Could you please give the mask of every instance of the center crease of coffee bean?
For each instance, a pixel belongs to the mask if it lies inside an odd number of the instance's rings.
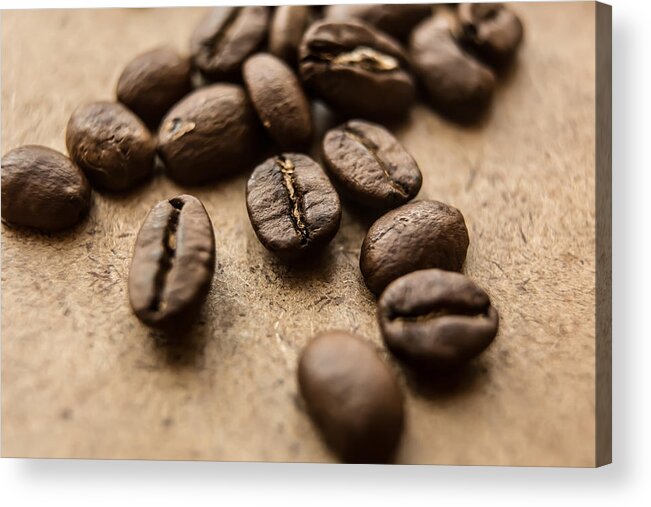
[[[315,55],[316,59],[335,65],[343,65],[358,66],[366,70],[376,72],[386,72],[396,70],[400,68],[400,64],[398,60],[391,56],[380,52],[372,48],[364,46],[361,46],[351,51],[336,54],[325,52]]]
[[[389,315],[389,319],[393,321],[419,322],[447,316],[458,316],[478,318],[487,317],[489,305],[479,308],[475,306],[465,306],[455,305],[453,306],[436,308],[426,312],[400,313],[396,313]]]
[[[378,153],[377,145],[372,141],[350,126],[346,126],[344,129],[344,134],[354,141],[362,145],[373,157],[381,168],[387,181],[392,188],[403,197],[407,197],[408,193],[401,184],[392,177],[389,171],[390,164]]]
[[[176,234],[181,210],[184,204],[180,199],[171,199],[169,202],[172,207],[166,226],[163,237],[163,254],[159,262],[159,266],[154,281],[154,295],[149,309],[154,312],[163,311],[167,305],[163,298],[163,294],[168,276],[173,266],[176,255]]]
[[[301,239],[301,244],[305,244],[309,242],[309,232],[303,220],[301,209],[301,197],[298,191],[294,177],[295,171],[294,163],[282,156],[276,158],[276,162],[282,173],[284,185],[287,191],[290,207],[290,218],[295,230]]]

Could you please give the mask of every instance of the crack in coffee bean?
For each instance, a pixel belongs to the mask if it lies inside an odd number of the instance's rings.
[[[432,320],[447,316],[461,316],[468,317],[485,318],[488,314],[489,305],[485,305],[479,308],[475,307],[458,305],[435,308],[428,311],[423,311],[405,312],[395,311],[388,314],[387,318],[392,321],[413,322],[420,322]]]
[[[159,269],[156,275],[155,282],[155,291],[150,308],[150,310],[156,312],[164,310],[166,306],[166,301],[162,300],[167,278],[172,268],[176,258],[176,235],[180,213],[184,203],[178,199],[173,199],[167,202],[174,208],[169,216],[162,243],[163,245],[163,255],[159,263]]]
[[[344,131],[345,135],[362,145],[373,157],[378,163],[381,168],[386,179],[390,186],[403,197],[407,197],[409,194],[403,186],[391,176],[388,168],[392,166],[379,154],[378,147],[374,142],[367,138],[360,132],[349,125],[346,125]]]
[[[400,69],[400,64],[397,59],[389,55],[380,52],[370,47],[362,46],[349,51],[338,53],[322,52],[308,56],[302,60],[307,61],[323,62],[331,65],[358,66],[365,70],[373,72],[387,72]]]
[[[201,44],[206,51],[208,59],[212,59],[219,51],[221,51],[227,39],[226,35],[236,21],[241,12],[241,8],[237,7],[231,10],[220,28],[210,37],[202,41]]]
[[[282,156],[276,157],[276,162],[283,176],[283,183],[287,191],[290,213],[290,218],[295,229],[301,240],[301,244],[307,244],[310,239],[308,230],[302,218],[302,199],[297,187],[294,176],[295,167],[292,161]]]

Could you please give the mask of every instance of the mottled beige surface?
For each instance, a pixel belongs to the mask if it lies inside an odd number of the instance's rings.
[[[367,223],[347,211],[323,266],[300,269],[282,268],[258,243],[248,221],[244,199],[246,174],[192,192],[204,201],[216,228],[218,267],[201,326],[187,350],[160,346],[130,312],[125,291],[130,253],[140,224],[151,205],[182,190],[161,176],[126,197],[95,196],[90,219],[75,231],[54,238],[2,228],[2,452],[4,456],[235,460],[333,461],[304,413],[295,382],[296,355],[314,332],[334,327],[357,331],[381,347],[372,298],[362,284],[357,258]],[[498,339],[456,389],[446,390],[408,383],[399,365],[394,365],[407,395],[407,426],[397,460],[406,463],[591,466],[595,461],[595,20],[593,3],[516,5],[526,27],[526,39],[516,70],[501,81],[490,118],[478,128],[457,128],[420,105],[398,135],[420,164],[425,179],[420,198],[438,198],[462,209],[472,238],[465,272],[487,289],[502,317]],[[73,108],[84,101],[111,99],[119,72],[132,55],[165,42],[184,50],[202,9],[118,10],[4,12],[2,18],[2,152],[24,143],[38,143],[64,151],[64,127]]]

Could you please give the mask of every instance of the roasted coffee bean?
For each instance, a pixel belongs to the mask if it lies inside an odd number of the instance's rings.
[[[325,12],[325,17],[331,20],[349,20],[353,18],[359,19],[399,39],[406,37],[417,24],[432,13],[432,6],[425,4],[369,4],[353,5],[339,4],[327,6]]]
[[[215,267],[215,240],[211,221],[201,201],[191,195],[183,195],[159,202],[148,214],[138,234],[133,254],[128,283],[130,303],[135,314],[146,325],[168,331],[187,328],[195,318],[209,290]]]
[[[319,334],[302,351],[298,366],[298,383],[308,410],[327,443],[343,461],[353,463],[383,463],[391,460],[401,436],[403,425],[403,395],[393,374],[371,345],[358,337],[344,331],[331,331]]]
[[[420,189],[422,181],[421,173],[415,161],[393,135],[381,126],[360,120],[352,120],[326,133],[323,142],[323,150],[325,166],[337,184],[351,199],[365,207],[382,210],[396,207],[414,198]]]
[[[164,47],[151,50],[140,55],[129,62],[123,71],[118,81],[116,93],[117,99],[138,115],[149,126],[157,128],[160,121],[167,111],[176,103],[191,91],[191,71],[189,59],[182,57],[174,50],[170,48]]]
[[[275,10],[270,26],[269,33],[269,52],[280,58],[294,68],[298,62],[298,51],[300,43],[304,33],[308,26],[311,18],[311,11],[309,6],[291,5],[286,6],[278,6]]]
[[[488,64],[497,67],[504,66],[512,60],[523,39],[523,26],[519,18],[513,11],[503,4],[497,3],[491,3],[475,4],[465,3],[459,5],[458,10],[459,25],[457,35],[459,40],[471,51]]]
[[[308,145],[312,135],[312,121],[310,105],[293,71],[280,59],[270,54],[260,53],[249,58],[245,63],[243,69],[244,81],[252,103],[263,125],[274,140],[282,149],[300,151]]]
[[[393,280],[413,271],[430,268],[436,268],[454,271],[460,271],[464,263],[469,243],[468,233],[463,216],[456,208],[437,201],[420,201],[404,205],[380,217],[370,228],[362,244],[360,260],[360,267],[367,287],[377,296]]]
[[[462,274],[435,269],[429,269],[410,273],[390,283],[382,294],[378,302],[378,319],[382,335],[387,346],[396,356],[416,366],[436,370],[446,370],[459,367],[488,347],[495,337],[498,329],[498,313],[492,305],[486,292]]]
[[[254,53],[262,44],[266,36],[269,20],[269,8],[262,6],[249,6],[247,7],[218,7],[211,10],[203,19],[195,30],[191,38],[191,51],[193,64],[199,69],[204,77],[210,81],[233,80],[239,80],[241,67],[247,57]]]
[[[247,208],[252,226],[260,242],[269,250],[283,260],[291,260],[322,248],[333,238],[339,227],[341,215],[341,208],[338,195],[321,167],[309,157],[301,154],[284,154],[279,156],[270,158],[254,170],[247,184]]]
[[[449,117],[463,121],[471,121],[480,116],[486,109],[492,97],[495,85],[494,73],[462,49],[452,35],[450,21],[444,16],[436,16],[420,23],[412,33],[410,41],[410,51],[414,68],[433,106]]]
[[[104,190],[117,191],[126,190],[135,186],[152,174],[156,150],[156,143],[150,132],[138,117],[121,104],[112,102],[97,102],[78,107],[73,113],[67,125],[66,136],[66,145],[71,158],[82,168],[92,185]]]
[[[257,119],[242,87],[234,84],[216,84],[199,89],[189,95],[171,109],[161,123],[158,138],[158,150],[165,163],[167,174],[175,180],[183,184],[198,184],[231,174],[238,170],[247,168],[258,150]]]
[[[370,26],[359,21],[331,22],[326,20],[312,24],[302,39],[300,51],[300,72],[303,80],[310,89],[343,116],[382,120],[389,120],[406,114],[414,99],[415,93],[414,81],[408,71],[407,58],[401,47],[395,40]]]
[[[3,220],[12,225],[24,226],[49,231],[56,231],[74,226],[86,216],[90,207],[91,188],[83,172],[66,156],[47,147],[32,145],[26,145],[11,150],[2,158],[1,169],[1,208]]]

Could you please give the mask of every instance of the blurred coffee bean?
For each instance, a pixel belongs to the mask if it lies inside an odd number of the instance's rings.
[[[12,225],[23,226],[48,231],[56,231],[72,227],[78,223],[87,215],[91,201],[91,188],[83,172],[67,157],[59,152],[43,146],[27,145],[10,150],[2,159],[1,167],[1,203],[2,219]]]
[[[384,463],[391,460],[400,439],[403,428],[404,412],[404,398],[393,373],[379,356],[372,346],[359,337],[344,331],[329,331],[317,335],[302,351],[298,366],[298,381],[301,393],[306,403],[308,411],[327,443],[344,462],[355,463]]]
[[[469,121],[477,118],[487,107],[492,97],[495,85],[494,73],[462,49],[452,35],[450,20],[444,16],[436,16],[420,23],[412,33],[410,41],[410,53],[415,70],[433,106],[451,118],[463,121]]]
[[[104,190],[117,191],[130,189],[152,174],[156,147],[156,142],[147,128],[139,118],[122,104],[114,102],[98,102],[78,107],[73,113],[67,125],[66,134],[66,145],[71,158],[82,168],[92,185]]]
[[[312,15],[310,6],[290,5],[287,6],[279,6],[275,9],[270,26],[269,33],[269,52],[283,60],[289,65],[294,68],[298,65],[298,51],[302,37],[310,22]]]
[[[302,79],[310,89],[343,116],[380,120],[394,119],[406,114],[415,97],[415,84],[408,70],[407,57],[398,42],[369,25],[361,22],[333,22],[325,20],[311,25],[302,40],[300,51],[300,71]]]
[[[367,4],[353,5],[340,4],[327,6],[325,10],[325,18],[332,20],[345,21],[355,18],[366,22],[382,31],[400,39],[406,38],[417,24],[432,13],[433,6],[426,4]]]
[[[269,20],[269,8],[262,6],[250,6],[246,7],[216,7],[207,14],[196,28],[192,35],[190,44],[193,64],[198,68],[206,79],[210,81],[239,81],[241,67],[246,58],[258,50],[265,39],[267,33]]]
[[[307,147],[312,137],[312,120],[310,104],[307,99],[295,74],[282,60],[270,54],[260,53],[249,58],[245,63],[243,69],[243,78],[252,103],[264,127],[277,144],[284,150],[301,151]]]
[[[191,90],[191,71],[189,58],[181,57],[174,49],[164,47],[151,50],[140,55],[129,62],[120,76],[116,89],[117,99],[140,117],[150,127],[157,129],[160,121],[168,110]]]

